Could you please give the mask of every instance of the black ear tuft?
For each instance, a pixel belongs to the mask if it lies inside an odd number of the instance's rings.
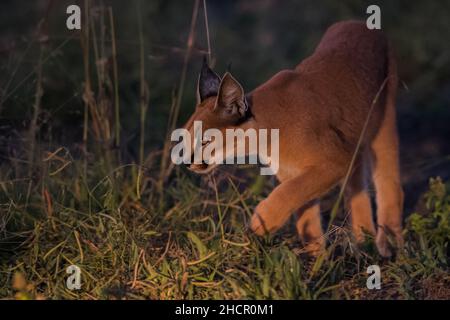
[[[206,55],[203,60],[202,68],[199,76],[198,83],[198,93],[200,102],[207,98],[211,96],[217,96],[219,88],[221,79],[216,73],[209,68],[206,57]]]
[[[232,67],[232,61],[230,61],[227,66],[227,69],[226,69],[228,73],[231,73]]]

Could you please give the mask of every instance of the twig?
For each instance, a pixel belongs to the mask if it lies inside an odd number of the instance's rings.
[[[117,56],[115,38],[115,29],[114,24],[112,7],[109,7],[109,13],[111,33],[112,43],[112,54],[113,66],[114,88],[115,112],[115,136],[116,147],[120,147],[120,123],[119,102],[118,83]]]
[[[211,64],[211,54],[212,56],[211,48],[209,30],[208,16],[207,11],[206,0],[203,0],[203,4],[205,21],[205,26],[207,39],[208,51],[208,63]]]

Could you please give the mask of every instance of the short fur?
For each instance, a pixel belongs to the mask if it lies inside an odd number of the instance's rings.
[[[317,253],[325,244],[321,225],[319,199],[330,189],[341,183],[347,171],[370,109],[378,92],[382,89],[380,97],[374,106],[360,150],[350,178],[345,190],[345,202],[351,213],[353,231],[357,240],[363,240],[365,233],[376,235],[376,243],[380,253],[385,256],[391,255],[388,235],[393,234],[398,246],[402,244],[401,227],[403,199],[400,177],[395,104],[398,79],[395,60],[384,34],[378,30],[368,30],[363,22],[346,21],[334,24],[326,32],[314,53],[292,70],[283,70],[245,96],[242,86],[227,72],[222,79],[215,96],[208,94],[199,104],[185,127],[191,130],[194,119],[203,121],[203,129],[217,128],[223,131],[228,128],[275,128],[280,130],[280,159],[278,177],[280,184],[256,208],[249,227],[258,235],[278,230],[295,211],[297,231],[307,245],[310,252]],[[376,190],[377,217],[378,227],[374,225],[367,184],[370,174]],[[189,166],[194,172],[208,172],[214,167],[203,164]],[[251,117],[246,117],[247,99],[251,101]],[[199,93],[203,84],[199,79]],[[207,88],[211,92],[211,82]]]

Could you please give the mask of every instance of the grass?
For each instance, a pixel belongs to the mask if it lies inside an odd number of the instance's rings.
[[[116,167],[112,172],[104,172],[102,161],[89,162],[87,176],[83,175],[83,161],[74,160],[63,148],[56,153],[48,155],[42,163],[43,178],[37,181],[14,180],[13,170],[2,167],[1,187],[2,245],[0,265],[0,296],[9,298],[86,299],[347,299],[398,298],[402,299],[449,298],[450,278],[448,271],[448,239],[450,232],[450,196],[440,179],[432,180],[430,190],[425,196],[429,213],[425,215],[413,214],[407,220],[405,232],[406,248],[393,259],[384,260],[376,254],[372,238],[361,248],[354,243],[347,228],[336,223],[328,234],[329,245],[327,251],[317,259],[305,257],[295,234],[288,228],[274,237],[256,238],[244,228],[253,207],[270,188],[271,182],[257,179],[257,185],[249,186],[242,183],[242,179],[228,175],[226,179],[218,183],[216,177],[198,178],[177,167],[161,193],[151,171],[139,177],[139,168],[133,165]],[[366,267],[372,264],[380,264],[382,273],[382,290],[368,290],[366,286]],[[82,269],[82,286],[80,290],[71,291],[66,288],[66,267],[74,263]]]
[[[449,253],[450,213],[450,194],[441,179],[430,179],[430,191],[425,194],[426,208],[419,213],[409,213],[405,225],[405,248],[392,259],[383,259],[377,254],[372,238],[361,246],[356,245],[347,226],[343,224],[345,212],[336,205],[333,210],[333,217],[327,234],[328,248],[318,259],[305,256],[293,228],[287,227],[274,236],[259,239],[247,231],[246,226],[253,209],[273,188],[273,182],[258,175],[254,169],[225,172],[206,177],[195,176],[182,168],[168,165],[169,143],[145,157],[145,124],[149,100],[145,70],[142,26],[139,27],[140,48],[139,103],[140,116],[139,165],[125,161],[120,154],[120,112],[116,53],[113,54],[113,71],[100,62],[109,59],[105,52],[114,48],[114,31],[107,32],[106,20],[114,27],[113,10],[102,8],[99,20],[89,19],[81,37],[82,57],[85,73],[82,91],[84,106],[82,145],[71,149],[40,140],[38,116],[42,109],[42,65],[37,71],[35,101],[27,139],[0,163],[0,298],[15,299],[430,299],[450,299]],[[195,0],[180,80],[172,105],[168,123],[168,132],[176,126],[182,99],[187,67],[193,48],[195,28],[200,2]],[[382,275],[382,290],[366,289],[367,267],[373,264],[380,264]],[[67,268],[74,263],[82,270],[81,289],[72,291],[66,288]],[[40,63],[45,63],[46,48],[42,45]],[[89,1],[85,0],[86,12],[88,16]],[[108,36],[113,47],[108,47]],[[211,57],[209,38],[208,53]]]

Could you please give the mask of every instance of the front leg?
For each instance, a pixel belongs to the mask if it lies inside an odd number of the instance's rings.
[[[298,234],[304,245],[305,251],[309,254],[315,256],[319,255],[325,247],[325,238],[323,232],[321,223],[320,206],[320,202],[316,200],[297,210],[297,214],[296,227]]]
[[[250,224],[250,229],[258,235],[262,235],[274,232],[283,226],[293,212],[310,201],[319,198],[336,184],[342,178],[342,171],[330,165],[328,166],[316,166],[304,168],[303,173],[280,184],[273,190],[267,198],[258,204],[252,217]]]

